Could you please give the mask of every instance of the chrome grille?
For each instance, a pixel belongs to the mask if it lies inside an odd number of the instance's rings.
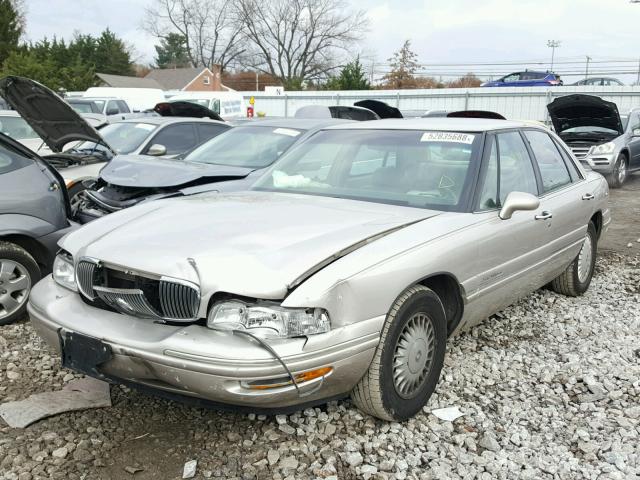
[[[200,300],[200,293],[197,285],[181,280],[132,272],[127,269],[103,264],[97,260],[85,258],[78,262],[76,269],[76,276],[80,293],[92,303],[96,308],[109,308],[125,314],[146,318],[169,321],[192,321],[197,319]]]
[[[95,286],[94,289],[101,300],[111,307],[123,313],[149,318],[158,318],[159,314],[155,310],[149,303],[146,298],[143,291],[138,289],[122,289],[102,287]]]
[[[177,319],[194,318],[197,314],[199,299],[199,294],[195,289],[187,285],[165,280],[160,280],[159,285],[159,294],[161,309],[164,317],[170,319]]]
[[[589,146],[572,146],[570,147],[575,157],[579,159],[586,158],[591,147]]]
[[[96,297],[93,287],[94,281],[94,276],[96,264],[93,262],[82,260],[77,264],[76,273],[77,281],[80,292],[86,297],[92,300]]]

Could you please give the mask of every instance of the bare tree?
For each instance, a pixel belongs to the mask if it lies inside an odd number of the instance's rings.
[[[219,64],[223,70],[236,62],[245,50],[243,28],[237,16],[237,11],[233,0],[154,0],[150,7],[147,7],[143,24],[144,29],[158,38],[164,38],[170,33],[178,33],[184,37],[190,62],[195,66],[209,67],[213,64]]]
[[[289,88],[301,86],[302,82],[321,79],[341,64],[339,56],[361,38],[369,24],[363,11],[350,12],[347,3],[343,0],[236,0],[238,15],[246,31],[246,35],[252,46],[253,55],[247,56],[251,60],[249,66],[279,78]]]

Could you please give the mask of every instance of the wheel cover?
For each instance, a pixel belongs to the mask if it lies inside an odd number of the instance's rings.
[[[27,301],[31,285],[30,277],[26,268],[21,264],[16,261],[0,258],[0,319],[6,318],[20,309]]]
[[[593,248],[593,242],[591,238],[591,235],[587,234],[585,238],[578,257],[578,279],[582,284],[586,281],[591,271],[592,266]]]
[[[405,325],[397,340],[393,356],[393,377],[395,390],[399,396],[406,399],[413,398],[423,385],[433,365],[436,344],[434,327],[431,318],[425,313],[420,312],[413,315]]]
[[[626,166],[626,161],[622,158],[621,158],[619,163],[618,172],[618,182],[623,183],[626,178],[626,171],[627,173]]]

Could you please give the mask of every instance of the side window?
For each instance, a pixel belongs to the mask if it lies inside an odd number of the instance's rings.
[[[558,143],[558,141],[554,140],[554,143],[559,151],[560,151],[561,155],[565,162],[565,164],[568,168],[573,182],[583,178],[579,171],[570,155],[563,146]]]
[[[2,175],[18,169],[23,168],[33,163],[33,161],[27,158],[23,157],[17,153],[11,150],[5,148],[4,146],[0,145],[0,175]]]
[[[207,141],[228,130],[228,127],[222,125],[211,123],[213,124],[206,124],[200,123],[196,125],[199,137],[199,143],[203,143]]]
[[[179,124],[177,125],[171,125],[164,128],[149,142],[149,146],[156,144],[164,145],[167,151],[166,155],[176,155],[184,152],[198,144],[195,131],[192,124]]]
[[[519,132],[514,131],[497,135],[498,143],[498,149],[500,169],[499,192],[500,203],[502,204],[510,192],[517,191],[538,195],[538,191],[535,174],[527,148]]]
[[[634,130],[640,129],[640,114],[634,112],[630,114],[629,121],[629,127],[628,131],[633,132],[634,132]]]
[[[503,82],[514,82],[519,80],[520,79],[520,75],[519,73],[515,73],[507,76],[503,78]]]
[[[130,110],[128,106],[124,101],[120,100],[118,100],[117,102],[118,108],[119,106],[120,113],[130,113]]]
[[[113,100],[112,100],[107,103],[107,107],[106,114],[109,115],[115,114],[119,113],[119,110],[117,102]]]
[[[527,130],[524,133],[530,144],[538,165],[542,179],[544,192],[546,193],[571,183],[571,178],[564,161],[554,143],[548,134],[539,131]]]

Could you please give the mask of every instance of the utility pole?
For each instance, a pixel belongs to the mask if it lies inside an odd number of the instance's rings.
[[[554,63],[555,49],[560,47],[561,45],[561,41],[559,40],[548,40],[547,45],[548,47],[552,49],[551,66],[550,70],[553,72]]]
[[[259,72],[256,71],[255,73],[256,75],[256,86],[255,90],[258,91],[259,91]]]
[[[374,79],[374,74],[375,62],[373,59],[371,64],[370,79],[370,85],[373,85]]]
[[[587,55],[586,58],[586,64],[585,79],[589,78],[588,77],[589,71],[589,64],[592,59],[591,57]]]

